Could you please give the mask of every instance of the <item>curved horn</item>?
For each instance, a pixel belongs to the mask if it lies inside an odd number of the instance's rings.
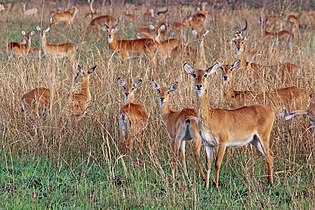
[[[189,19],[191,16],[191,11],[189,11],[187,15],[186,15],[184,19]]]
[[[168,12],[168,8],[167,6],[166,10],[157,12],[157,14],[158,16],[162,14],[166,14],[164,13]]]
[[[247,30],[248,24],[247,20],[245,18],[245,25],[243,29],[241,29],[241,32],[245,32]]]

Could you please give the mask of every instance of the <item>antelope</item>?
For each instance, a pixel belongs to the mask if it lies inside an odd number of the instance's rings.
[[[271,32],[267,31],[266,26],[267,23],[268,25],[268,18],[264,19],[263,20],[260,16],[259,23],[261,26],[261,32],[262,36],[265,40],[267,39],[271,39],[275,38],[276,40],[275,44],[278,45],[283,41],[286,41],[288,47],[290,48],[291,46],[291,41],[294,37],[294,34],[291,32],[286,30],[282,30],[277,32]]]
[[[74,62],[75,59],[76,45],[72,43],[54,44],[49,44],[47,43],[46,34],[50,29],[50,27],[49,26],[46,30],[42,30],[38,25],[36,28],[40,33],[41,43],[42,49],[44,53],[46,56],[51,58],[56,59],[67,57],[71,62]]]
[[[310,105],[308,109],[304,110],[297,110],[290,113],[287,112],[285,108],[285,120],[291,120],[294,116],[301,115],[307,115],[307,116],[309,119],[311,123],[314,128],[313,132],[313,136],[315,136],[315,103],[314,103]]]
[[[106,24],[104,24],[103,31],[108,33],[107,39],[109,46],[110,49],[121,56],[122,62],[125,63],[126,59],[137,56],[136,57],[146,54],[146,55],[151,54],[151,52],[152,48],[149,47],[155,43],[152,39],[142,38],[144,39],[124,40],[117,40],[116,35],[117,30],[118,32],[118,23],[111,27]]]
[[[151,45],[150,48],[156,48],[158,52],[162,57],[164,62],[165,62],[167,58],[171,57],[171,52],[172,54],[173,49],[181,45],[182,44],[181,41],[180,41],[176,39],[170,39],[163,41],[161,41],[161,30],[162,30],[166,27],[162,27],[165,25],[163,25],[158,28],[156,28],[154,36],[155,44],[156,45]]]
[[[295,31],[303,27],[301,26],[303,25],[301,25],[299,20],[297,16],[295,15],[288,15],[287,20],[290,24],[291,25],[291,29],[292,33],[295,33]]]
[[[265,27],[268,31],[276,31],[274,30],[282,31],[284,27],[285,24],[284,21],[281,20],[279,15],[268,15],[270,16],[261,17],[259,18],[258,23],[259,24],[263,24],[264,21]],[[262,30],[261,32],[263,32]]]
[[[5,8],[3,4],[4,3],[0,3],[0,13],[5,10]]]
[[[10,42],[8,45],[7,50],[7,63],[9,59],[9,58],[15,56],[20,57],[27,56],[31,48],[31,36],[34,35],[35,32],[33,31],[27,33],[24,31],[22,31],[23,39],[21,43],[14,42]]]
[[[93,30],[97,30],[98,32],[98,37],[102,36],[101,35],[101,32],[104,25],[105,24],[111,27],[112,27],[116,20],[113,16],[107,15],[102,15],[104,16],[100,16],[93,19],[88,26],[85,32],[85,35],[89,35]]]
[[[295,64],[289,63],[290,62],[280,63],[276,65],[269,66],[265,66],[251,62],[246,61],[246,53],[247,53],[246,49],[246,45],[245,43],[246,37],[244,37],[240,36],[237,40],[237,42],[235,38],[234,41],[236,48],[236,53],[241,55],[241,61],[240,66],[243,68],[249,68],[255,70],[256,73],[261,72],[263,68],[265,68],[272,69],[276,76],[280,78],[284,84],[287,75],[290,79],[295,80],[297,76],[298,68],[299,67]]]
[[[92,67],[87,70],[83,70],[78,64],[77,70],[77,74],[74,80],[75,84],[81,82],[81,90],[79,93],[71,95],[71,99],[70,106],[72,115],[74,116],[77,121],[83,117],[86,112],[87,109],[91,100],[90,86],[90,82],[89,79],[91,74],[95,71],[96,67],[97,66]]]
[[[234,72],[238,69],[240,65],[240,61],[238,60],[230,67],[222,65],[220,62],[216,61],[219,65],[222,71],[222,80],[224,87],[224,93],[227,99],[233,107],[238,107],[246,105],[251,105],[257,102],[263,105],[267,105],[272,108],[277,112],[281,111],[284,107],[292,109],[294,106],[299,109],[303,108],[310,102],[310,97],[308,93],[303,89],[294,86],[263,92],[258,94],[254,92],[250,91],[235,91],[234,86],[234,80],[233,76]]]
[[[97,14],[97,10],[94,10],[93,6],[94,0],[88,0],[90,11],[89,13],[85,14],[84,18],[85,17],[86,19],[89,15],[90,16],[92,20],[93,18],[93,16]]]
[[[27,9],[26,8],[27,4],[23,3],[21,3],[21,4],[23,8],[23,14],[26,16],[33,16],[37,14],[37,8]]]
[[[21,101],[21,111],[24,113],[31,111],[34,111],[38,117],[46,118],[46,117],[49,113],[50,106],[50,102],[51,94],[49,89],[42,87],[38,87],[26,93],[22,96]]]
[[[160,31],[160,35],[164,37],[166,34],[167,30],[167,26],[162,22],[160,22],[155,26],[151,24],[147,29],[146,27],[142,28],[139,29],[137,35],[136,35],[138,39],[143,38],[149,38],[154,39],[156,31],[158,28]]]
[[[227,147],[236,147],[243,146],[250,143],[255,146],[258,151],[262,153],[262,155],[266,157],[268,168],[268,180],[269,184],[273,184],[273,160],[270,149],[270,136],[275,118],[275,114],[270,108],[260,105],[245,106],[237,109],[216,109],[211,106],[207,86],[207,78],[216,71],[219,66],[218,62],[208,69],[204,70],[194,70],[189,64],[185,63],[183,67],[186,73],[190,75],[194,78],[194,84],[197,97],[197,103],[200,133],[207,152],[207,163],[206,188],[209,188],[209,180],[211,165],[211,161],[213,158],[213,149],[218,148],[215,166],[216,169],[215,182],[217,189],[219,184],[219,176],[222,160]]]
[[[140,79],[135,82],[135,84],[127,84],[123,79],[119,77],[118,80],[119,86],[123,87],[124,99],[124,106],[120,109],[119,114],[120,141],[120,151],[123,152],[126,148],[126,154],[129,155],[132,149],[132,143],[136,137],[138,142],[138,146],[142,155],[143,135],[143,130],[147,127],[148,121],[148,116],[144,106],[141,104],[135,102],[135,91],[142,86],[142,80]]]
[[[158,11],[155,16],[155,12],[154,9],[150,9],[145,13],[143,14],[144,22],[148,22],[148,21],[150,22],[157,17],[160,17],[164,15],[168,12],[168,8],[167,7],[164,11],[162,10],[163,11]]]
[[[50,19],[49,17],[50,23],[50,27],[56,26],[58,24],[62,22],[66,23],[67,24],[71,27],[73,21],[75,17],[78,12],[78,8],[76,7],[74,7],[64,12],[51,12],[50,15]]]
[[[198,53],[197,58],[197,64],[201,67],[199,68],[204,68],[205,62],[206,64],[205,48],[204,44],[204,40],[206,36],[209,32],[209,30],[204,31],[206,32],[200,32],[202,31],[197,32],[196,30],[192,30],[193,35],[196,37],[198,45],[197,50]]]
[[[171,93],[176,90],[178,86],[178,82],[173,82],[169,88],[165,87],[161,87],[158,83],[152,80],[152,85],[154,89],[158,92],[160,99],[160,106],[161,116],[166,127],[169,136],[172,140],[172,147],[174,155],[173,164],[173,174],[175,179],[177,168],[177,163],[178,151],[181,150],[182,162],[183,166],[185,175],[188,177],[187,167],[186,166],[185,145],[186,141],[194,140],[195,145],[195,156],[196,160],[202,179],[206,179],[204,173],[200,163],[200,153],[202,142],[199,132],[198,120],[196,110],[191,108],[185,108],[180,111],[173,111],[169,102]]]

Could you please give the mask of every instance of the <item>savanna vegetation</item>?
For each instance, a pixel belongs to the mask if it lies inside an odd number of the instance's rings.
[[[201,177],[194,157],[194,142],[186,142],[186,149],[188,176],[185,175],[180,161],[178,161],[178,172],[174,180],[172,176],[172,144],[160,114],[159,96],[150,83],[152,79],[167,87],[176,80],[179,86],[170,99],[172,109],[180,110],[186,107],[196,108],[196,96],[192,79],[184,71],[183,64],[187,63],[196,68],[209,68],[215,59],[230,66],[241,57],[235,54],[235,46],[231,41],[236,32],[244,27],[244,18],[249,23],[246,32],[247,61],[267,66],[287,62],[298,65],[297,77],[281,78],[279,70],[271,70],[267,67],[258,73],[249,68],[241,68],[234,73],[234,85],[236,90],[259,92],[294,86],[302,88],[311,95],[310,101],[314,103],[315,83],[315,44],[315,19],[312,11],[308,11],[302,3],[298,5],[283,1],[263,10],[261,6],[253,3],[243,4],[230,8],[230,4],[219,5],[209,2],[204,8],[209,12],[199,31],[210,30],[204,37],[204,62],[198,64],[199,50],[192,54],[180,50],[164,61],[161,56],[129,59],[124,63],[109,47],[107,37],[108,33],[95,31],[84,34],[92,19],[88,13],[92,12],[86,2],[76,2],[78,11],[71,24],[61,23],[51,27],[47,34],[47,43],[56,44],[70,42],[75,44],[78,49],[72,62],[68,58],[54,59],[42,53],[41,60],[36,52],[6,61],[8,43],[21,41],[21,31],[36,32],[31,37],[31,48],[40,48],[40,37],[37,26],[44,30],[48,28],[50,11],[55,11],[56,4],[28,4],[29,8],[37,8],[37,12],[29,15],[18,2],[11,8],[5,4],[5,10],[0,12],[0,123],[0,209],[43,209],[47,208],[112,209],[164,208],[173,209],[269,209],[273,208],[288,209],[315,209],[315,168],[313,127],[306,116],[296,117],[289,121],[285,121],[282,110],[276,110],[276,118],[271,135],[270,146],[274,160],[274,185],[267,185],[267,170],[265,158],[252,146],[227,149],[223,160],[218,189],[213,183],[215,172],[214,160],[210,176],[210,186],[207,190]],[[118,82],[119,76],[131,84],[142,78],[142,85],[135,92],[136,101],[144,105],[148,114],[148,126],[144,129],[143,146],[141,153],[135,140],[129,156],[119,149],[119,112],[124,103],[124,94]],[[135,39],[139,28],[149,26],[150,18],[144,21],[144,14],[149,9],[155,9],[152,24],[156,24],[156,13],[167,8],[163,4],[149,7],[141,4],[104,5],[96,0],[93,5],[97,12],[92,16],[111,15],[118,19],[116,36],[120,39]],[[191,14],[197,13],[196,5],[186,0],[187,4],[167,4],[168,11],[161,16],[166,19],[167,32],[163,40],[173,36],[192,49],[197,49],[197,40],[192,31],[192,24],[185,25],[180,33],[174,34],[170,25],[175,21],[183,21]],[[259,17],[266,17],[273,14],[278,14],[285,30],[291,31],[293,26],[286,21],[289,14],[295,14],[301,25],[295,32],[289,46],[270,40],[265,41],[260,32]],[[80,91],[81,83],[74,83],[78,63],[85,71],[96,65],[95,71],[89,76],[91,100],[85,114],[78,118],[73,116],[69,107],[69,96]],[[44,117],[21,111],[21,96],[37,87],[46,87],[51,91],[50,105]],[[222,79],[222,70],[218,71],[208,78],[209,94],[213,108],[231,108],[230,101],[226,99]],[[201,147],[201,163],[204,170],[206,166],[206,151]],[[297,108],[293,104],[288,111],[293,111]],[[250,51],[256,52],[256,56],[250,56]],[[268,30],[279,31],[276,27]],[[276,107],[271,103],[267,103],[272,108]],[[127,19],[127,14],[134,16]]]

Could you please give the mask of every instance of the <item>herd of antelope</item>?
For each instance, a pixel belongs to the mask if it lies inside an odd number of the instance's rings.
[[[181,85],[177,82],[173,82],[169,87],[162,87],[157,80],[150,81],[159,98],[161,116],[169,136],[172,140],[173,164],[173,178],[176,174],[179,151],[182,158],[184,173],[188,176],[185,157],[185,142],[193,140],[195,144],[195,157],[201,176],[205,181],[208,189],[211,164],[213,157],[213,150],[217,148],[217,154],[215,162],[215,184],[218,188],[220,168],[227,147],[238,147],[251,144],[266,158],[268,169],[268,183],[273,184],[273,159],[270,147],[270,138],[276,115],[282,115],[282,119],[288,120],[297,115],[306,114],[315,127],[315,104],[311,105],[311,94],[304,89],[296,86],[291,86],[262,92],[248,91],[237,91],[235,86],[234,75],[236,71],[249,77],[261,78],[266,80],[270,77],[278,77],[283,85],[296,80],[301,69],[296,64],[288,62],[280,62],[275,65],[268,65],[252,62],[256,56],[267,51],[259,53],[259,49],[249,49],[248,44],[248,21],[244,19],[245,27],[233,33],[230,43],[235,51],[236,61],[232,64],[223,64],[218,57],[209,67],[206,57],[205,36],[211,36],[211,32],[207,27],[212,20],[212,14],[203,3],[193,15],[191,11],[180,21],[169,22],[167,18],[170,8],[157,11],[151,8],[144,12],[141,17],[147,23],[146,27],[139,28],[134,39],[120,39],[117,35],[117,31],[123,26],[122,21],[126,20],[131,22],[138,17],[128,11],[121,16],[107,15],[97,16],[99,11],[93,9],[93,1],[89,1],[91,11],[83,17],[91,17],[91,21],[83,34],[86,40],[93,33],[97,32],[97,36],[106,35],[106,43],[111,51],[122,60],[124,66],[129,58],[140,57],[155,66],[161,62],[165,64],[176,58],[190,58],[189,62],[184,62],[179,68],[193,78],[197,104],[196,109],[188,107],[176,112],[171,108],[170,97],[175,90]],[[48,59],[54,59],[66,58],[77,66],[77,74],[73,81],[82,83],[80,93],[72,94],[69,99],[69,108],[74,118],[78,120],[82,118],[88,107],[91,100],[90,83],[89,79],[96,67],[82,69],[76,62],[76,55],[79,51],[75,43],[54,44],[48,41],[46,35],[52,28],[65,26],[65,30],[72,30],[79,11],[77,6],[63,12],[53,11],[48,15],[50,26],[44,29],[38,26],[36,28],[40,35],[40,48],[31,48],[31,38],[36,33],[22,31],[23,38],[21,42],[10,42],[7,47],[7,63],[12,58],[16,59],[34,54],[41,60],[43,55]],[[122,88],[125,102],[118,114],[120,139],[119,144],[121,153],[131,154],[133,140],[137,141],[141,152],[145,129],[149,122],[149,117],[144,104],[136,101],[135,93],[145,81],[139,80],[129,84],[119,76],[118,85]],[[279,17],[264,15],[257,17],[261,30],[262,48],[277,52],[290,51],[300,29],[301,25],[297,16],[290,14],[287,18],[289,24],[288,29],[284,30],[285,24]],[[43,87],[37,87],[21,97],[21,109],[23,113],[32,113],[37,115],[37,119],[46,119],[49,115],[52,97],[51,91]],[[208,83],[214,83],[213,75],[218,73],[222,75],[222,81],[224,97],[230,108],[214,108],[213,101],[209,96],[211,91]],[[203,144],[206,150],[207,160],[206,175],[203,171],[200,161],[200,153]],[[196,47],[189,47],[186,43],[188,29],[198,43]],[[23,10],[25,14],[37,15],[37,9],[27,10],[23,4]],[[58,92],[54,98],[60,97]]]

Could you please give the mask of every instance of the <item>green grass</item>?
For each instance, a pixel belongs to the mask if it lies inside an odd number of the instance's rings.
[[[276,170],[275,183],[272,187],[260,182],[261,172],[264,165],[263,160],[249,161],[242,160],[242,154],[236,164],[232,164],[231,160],[223,164],[219,191],[212,186],[206,191],[203,183],[198,176],[197,170],[190,172],[190,177],[188,178],[179,173],[175,188],[172,188],[170,166],[166,161],[162,167],[163,175],[159,173],[151,162],[137,158],[131,159],[124,157],[125,171],[121,161],[109,166],[101,162],[103,156],[93,157],[96,161],[86,158],[74,158],[72,167],[64,160],[60,172],[52,161],[39,157],[22,156],[13,158],[2,154],[0,161],[0,207],[6,209],[59,208],[112,208],[116,209],[131,208],[203,208],[249,208],[253,209],[262,208],[294,208],[310,209],[314,204],[314,173],[312,165],[298,166],[294,173],[281,173],[283,163],[278,162],[275,166]],[[253,175],[247,175],[247,165],[255,164]]]

